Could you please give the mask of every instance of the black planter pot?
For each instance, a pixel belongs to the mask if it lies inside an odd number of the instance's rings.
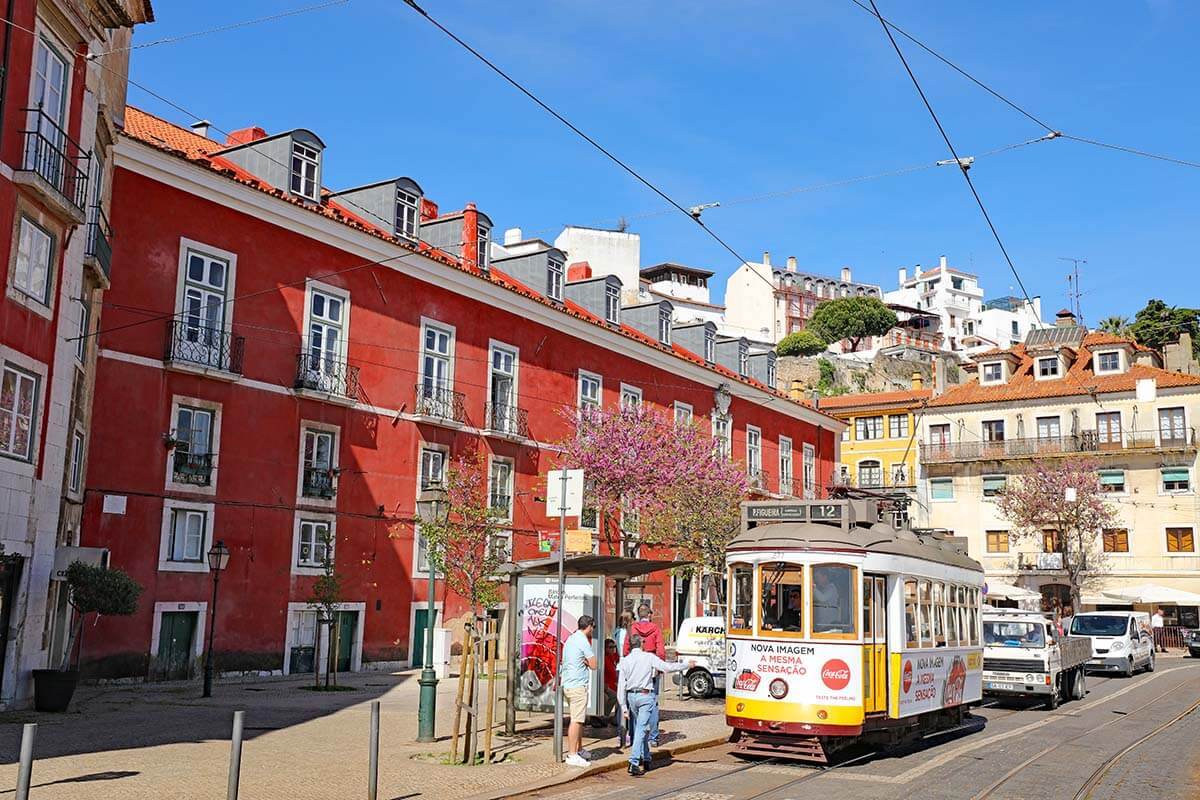
[[[41,669],[33,671],[33,675],[35,687],[35,710],[46,712],[66,712],[79,680],[79,670],[61,670]]]

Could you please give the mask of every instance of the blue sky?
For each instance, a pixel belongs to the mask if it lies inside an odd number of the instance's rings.
[[[499,3],[428,0],[428,11],[685,204],[740,198],[932,163],[949,155],[877,22],[847,0],[711,2],[707,0]],[[661,211],[663,203],[489,71],[398,0],[351,0],[347,4],[264,24],[134,51],[131,77],[226,130],[257,123],[270,131],[309,127],[327,142],[324,183],[338,189],[406,173],[446,210],[474,201],[502,228],[517,226],[552,240],[563,223],[606,225],[623,216],[642,237],[643,264],[671,260],[714,269],[717,299],[736,260],[678,214],[638,215]],[[1182,0],[971,3],[903,0],[879,0],[882,13],[1061,131],[1200,162],[1200,105],[1196,101],[1200,5]],[[971,173],[1031,294],[1040,294],[1047,314],[1066,304],[1066,256],[1085,257],[1082,306],[1089,323],[1109,314],[1132,315],[1150,296],[1199,307],[1200,171],[1058,139],[979,159]],[[747,258],[796,256],[804,269],[833,274],[848,264],[857,278],[894,288],[898,266],[931,265],[944,253],[952,264],[977,272],[988,296],[1007,294],[1015,284],[962,179],[953,168],[941,167],[706,212],[705,221]],[[975,154],[1038,137],[1043,130],[901,39],[902,46],[961,155]],[[155,23],[138,29],[135,44],[301,7],[306,0],[276,0],[220,5],[157,1]],[[186,125],[185,116],[132,87],[129,102]]]

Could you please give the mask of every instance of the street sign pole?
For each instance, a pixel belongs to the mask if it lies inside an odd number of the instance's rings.
[[[562,619],[565,590],[564,558],[565,550],[565,528],[567,505],[567,489],[568,473],[566,469],[560,470],[561,479],[559,503],[560,533],[558,546],[557,585],[558,598],[556,618],[555,705],[554,730],[554,756],[556,764],[563,760],[563,692],[561,684],[562,649]]]

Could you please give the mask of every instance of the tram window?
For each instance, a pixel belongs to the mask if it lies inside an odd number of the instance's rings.
[[[933,647],[932,626],[932,611],[930,581],[921,580],[919,584],[919,638],[921,647]]]
[[[948,614],[949,624],[948,637],[953,646],[960,646],[963,642],[962,597],[962,587],[958,586],[949,586],[950,598]]]
[[[765,631],[785,632],[799,634],[803,634],[803,589],[804,579],[802,566],[783,562],[763,564],[761,568],[761,629]]]
[[[935,581],[932,585],[932,610],[934,646],[939,647],[946,647],[945,618],[945,603],[944,584]]]
[[[812,631],[814,637],[825,636],[848,638],[856,636],[854,609],[857,572],[856,568],[844,565],[825,564],[812,566]]]
[[[979,639],[979,590],[974,588],[970,590],[970,637],[971,645],[978,646],[980,642]]]
[[[753,610],[753,567],[746,564],[736,564],[731,567],[729,581],[732,592],[729,627],[730,632],[749,633],[751,629]]]
[[[917,591],[917,580],[906,580],[904,584],[905,606],[906,646],[910,648],[920,647],[919,643],[917,623],[918,612]]]
[[[869,640],[874,634],[872,621],[872,617],[874,610],[874,604],[872,592],[872,579],[869,577],[864,577],[863,582],[863,594],[862,613],[864,637]]]

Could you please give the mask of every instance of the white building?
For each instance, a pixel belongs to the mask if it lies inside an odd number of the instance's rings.
[[[673,318],[676,323],[699,322],[714,322],[720,329],[724,323],[725,306],[710,302],[709,281],[714,273],[709,270],[668,262],[641,269],[641,288],[646,300],[670,300],[674,309]]]
[[[640,235],[633,233],[567,225],[554,241],[553,246],[569,255],[571,263],[588,262],[594,276],[615,275],[621,280],[624,294],[622,301],[628,303],[638,302],[640,270]],[[518,242],[521,238],[519,229],[515,237]],[[510,236],[506,231],[505,238]]]

